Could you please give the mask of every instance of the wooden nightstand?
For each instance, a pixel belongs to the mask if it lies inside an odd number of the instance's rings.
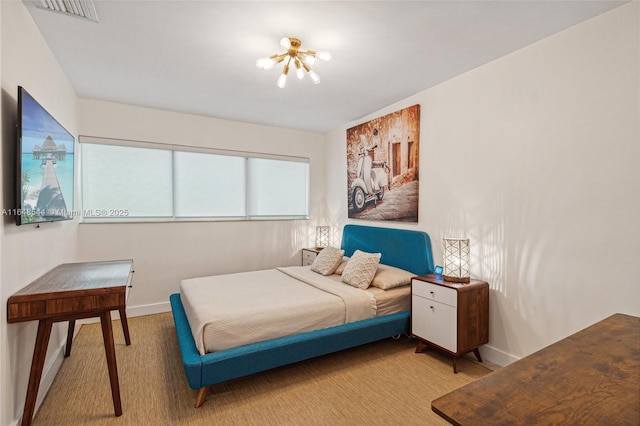
[[[312,248],[303,248],[302,251],[302,266],[307,266],[312,264],[318,254],[322,249]]]
[[[487,282],[471,279],[470,283],[464,284],[445,281],[441,276],[432,274],[412,278],[411,334],[419,340],[415,353],[421,352],[427,345],[453,356],[453,371],[457,374],[457,359],[472,350],[479,362],[483,362],[477,347],[488,342],[489,296],[489,287]]]

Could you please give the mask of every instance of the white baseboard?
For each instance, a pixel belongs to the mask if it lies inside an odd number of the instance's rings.
[[[165,302],[145,305],[131,306],[127,306],[127,317],[133,317],[142,316],[155,314],[169,312],[171,311],[171,307],[170,302]]]
[[[489,345],[483,345],[480,349],[481,355],[483,358],[492,363],[502,367],[512,363],[520,359],[519,358],[495,348]]]
[[[131,306],[127,306],[126,310],[128,318],[163,313],[171,311],[171,307],[170,302],[163,302],[161,303],[151,304],[145,305]],[[78,324],[86,324],[95,323],[101,321],[96,317],[78,320]],[[118,311],[113,311],[111,315],[112,315],[112,319],[119,319],[119,315]]]

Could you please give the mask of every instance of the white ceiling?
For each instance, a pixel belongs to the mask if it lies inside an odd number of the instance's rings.
[[[355,120],[409,96],[622,4],[614,1],[300,1],[293,2],[243,1],[95,1],[99,24],[35,8],[33,1],[24,0],[34,20],[80,97],[105,100],[220,118],[314,131],[323,133],[349,121]],[[301,38],[303,49],[331,51],[332,61],[317,63],[314,69],[322,78],[320,85],[313,85],[308,76],[300,81],[291,77],[285,90],[275,86],[281,67],[268,71],[256,69],[256,58],[282,52],[278,41],[284,36]]]

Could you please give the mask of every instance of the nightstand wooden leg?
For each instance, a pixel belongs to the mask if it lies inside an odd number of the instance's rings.
[[[423,351],[427,345],[424,342],[420,341],[419,341],[416,348],[415,353],[419,353]]]
[[[473,350],[473,352],[475,356],[479,362],[483,362],[478,348],[477,348]]]

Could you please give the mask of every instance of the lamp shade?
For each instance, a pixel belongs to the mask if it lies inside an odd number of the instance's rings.
[[[315,244],[317,249],[321,249],[327,247],[329,244],[329,240],[330,226],[316,226],[315,240]]]
[[[443,238],[443,258],[444,268],[443,277],[448,281],[464,283],[470,282],[469,264],[470,256],[470,239],[450,238]]]

